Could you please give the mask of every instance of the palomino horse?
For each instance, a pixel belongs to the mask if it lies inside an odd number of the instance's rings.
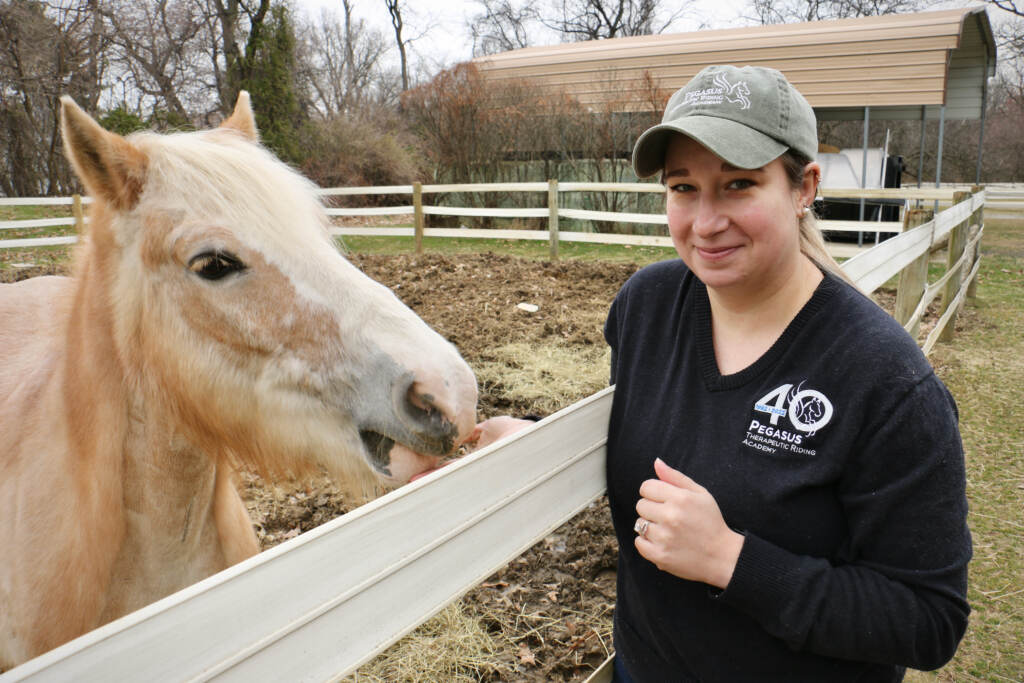
[[[0,288],[0,669],[14,665],[257,553],[257,539],[232,479],[235,465],[273,476],[325,467],[339,481],[364,489],[380,478],[396,484],[437,465],[474,429],[476,380],[458,353],[383,286],[370,280],[340,255],[329,237],[325,212],[308,182],[260,147],[247,93],[242,94],[231,117],[216,130],[164,136],[145,132],[124,138],[105,131],[67,97],[62,102],[62,128],[66,152],[95,202],[71,278],[43,277]]]

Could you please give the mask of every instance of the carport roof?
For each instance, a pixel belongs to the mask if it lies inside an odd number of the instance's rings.
[[[666,95],[678,89],[706,65],[727,63],[767,66],[779,69],[804,94],[815,109],[819,119],[862,119],[864,106],[871,106],[872,116],[887,118],[919,118],[923,107],[928,118],[937,117],[940,105],[946,105],[945,118],[970,119],[982,115],[986,80],[995,73],[996,48],[987,12],[981,7],[825,21],[609,39],[519,49],[473,60],[487,79],[527,80],[541,88],[571,95],[588,107],[628,112],[649,109],[651,82]]]

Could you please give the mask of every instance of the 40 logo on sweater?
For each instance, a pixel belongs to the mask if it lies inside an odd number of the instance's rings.
[[[792,384],[784,384],[768,393],[756,402],[754,408],[757,411],[770,414],[770,424],[776,427],[780,418],[788,416],[790,421],[795,428],[810,435],[827,425],[832,417],[834,410],[830,400],[819,391],[803,388],[802,381],[795,389]]]
[[[821,392],[811,389],[804,389],[802,381],[797,387],[790,383],[784,384],[764,395],[754,405],[754,411],[769,415],[766,421],[762,418],[751,419],[743,445],[773,454],[781,451],[814,456],[816,452],[803,446],[804,439],[813,435],[829,423],[834,413],[832,402]],[[781,418],[787,418],[796,432],[778,426]]]

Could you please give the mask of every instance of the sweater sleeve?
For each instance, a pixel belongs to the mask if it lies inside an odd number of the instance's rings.
[[[900,665],[925,670],[939,668],[952,657],[966,628],[969,609],[966,599],[967,564],[971,555],[971,542],[966,523],[965,473],[955,405],[944,386],[932,373],[908,392],[878,427],[866,430],[837,488],[847,520],[849,540],[832,561],[799,555],[748,533],[731,582],[718,598],[755,618],[768,632],[784,640],[791,648],[834,657]]]

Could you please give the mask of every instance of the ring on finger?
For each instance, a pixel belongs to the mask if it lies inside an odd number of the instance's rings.
[[[634,531],[640,536],[646,538],[646,533],[650,524],[649,520],[642,518],[638,518],[634,526]]]

